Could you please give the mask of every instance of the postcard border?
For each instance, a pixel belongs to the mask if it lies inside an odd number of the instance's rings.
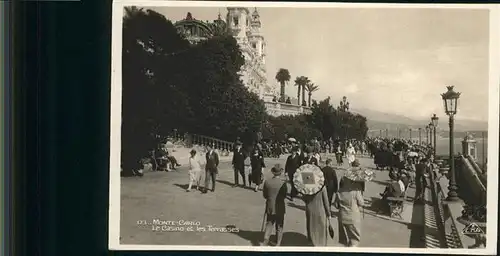
[[[133,5],[147,7],[159,6],[180,7],[216,7],[220,6],[271,7],[290,8],[294,7],[307,8],[361,8],[438,8],[461,9],[490,9],[490,65],[488,123],[488,170],[498,170],[499,121],[500,49],[500,5],[496,4],[445,4],[397,4],[325,3],[245,2],[196,1],[132,0],[115,0],[113,4],[112,19],[112,53],[111,76],[111,105],[110,128],[110,162],[109,217],[109,239],[108,243],[110,250],[174,251],[192,250],[199,251],[250,251],[261,252],[265,251],[328,252],[340,252],[409,253],[436,254],[488,255],[497,253],[496,245],[498,213],[497,207],[498,173],[494,171],[488,174],[487,221],[489,228],[487,234],[487,247],[482,249],[467,249],[393,248],[373,248],[369,247],[353,248],[325,247],[263,247],[241,246],[193,246],[171,245],[130,245],[120,244],[120,216],[121,212],[120,201],[121,186],[120,169],[121,135],[121,128],[122,74],[122,28],[124,7]]]

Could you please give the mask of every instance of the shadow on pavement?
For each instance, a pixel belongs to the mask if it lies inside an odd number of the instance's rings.
[[[184,190],[186,190],[188,188],[188,184],[179,184],[175,183],[174,185]]]
[[[426,246],[425,242],[424,223],[424,207],[419,203],[415,202],[414,205],[412,213],[412,218],[411,223],[407,224],[409,230],[411,230],[409,247],[412,248],[425,248]]]
[[[381,198],[377,197],[370,197],[370,199],[366,200],[365,198],[365,210],[368,210],[374,213],[388,212],[387,206]]]
[[[312,246],[305,235],[295,232],[284,232],[282,240],[281,246]],[[263,240],[264,233],[259,231],[240,230],[239,232],[233,234],[237,235],[246,240],[250,241],[252,246],[260,246],[260,244]],[[276,243],[276,235],[271,235],[270,239],[271,243]]]
[[[234,183],[227,181],[218,179],[217,181],[216,179],[216,182],[221,183],[228,186],[233,187],[234,185]],[[253,190],[251,191],[255,190],[252,188],[247,186],[243,187],[243,185],[239,185],[239,188],[243,188],[249,190]]]
[[[379,181],[374,179],[372,180],[371,181],[371,182],[384,186],[384,187],[388,185],[390,183],[387,181]]]

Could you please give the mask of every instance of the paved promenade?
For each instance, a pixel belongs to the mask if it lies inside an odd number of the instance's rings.
[[[175,245],[214,245],[247,246],[257,245],[262,239],[261,229],[264,206],[262,191],[256,192],[248,188],[233,188],[233,172],[229,161],[225,161],[221,164],[215,193],[202,194],[197,191],[185,192],[188,181],[187,167],[183,166],[173,172],[157,172],[147,173],[142,177],[121,178],[121,244]],[[361,247],[379,247],[424,248],[423,236],[424,210],[422,205],[413,203],[414,188],[410,188],[402,220],[398,220],[376,214],[379,202],[377,202],[388,180],[388,171],[376,171],[376,179],[366,184],[365,198],[366,206],[362,223]],[[304,204],[299,198],[293,202],[287,201],[287,212],[285,217],[283,246],[307,246]],[[264,161],[269,168],[278,163],[284,166],[286,157],[283,156],[279,159],[268,158]],[[374,168],[373,159],[365,157],[358,157],[362,167]],[[330,239],[328,246],[343,246],[338,243],[338,229],[336,219],[334,225],[336,235],[334,239]],[[266,167],[265,177],[270,177],[270,169]],[[222,232],[224,228],[239,232]],[[148,224],[138,224],[139,220]],[[336,217],[336,209],[332,207]],[[342,175],[341,170],[338,175]]]

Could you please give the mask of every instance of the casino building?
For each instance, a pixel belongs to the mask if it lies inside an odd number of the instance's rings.
[[[178,31],[186,37],[192,44],[196,44],[213,36],[228,32],[235,38],[239,45],[242,53],[245,59],[245,63],[240,73],[244,84],[250,91],[256,93],[265,103],[267,112],[273,116],[286,115],[293,115],[302,113],[306,113],[311,110],[307,107],[283,103],[273,102],[273,98],[278,97],[277,86],[272,86],[267,80],[267,75],[265,65],[266,40],[261,31],[261,25],[260,16],[256,7],[252,12],[247,7],[228,7],[225,20],[221,19],[220,12],[217,19],[212,22],[197,20],[193,17],[191,13],[188,13],[185,19],[178,21],[174,24]]]

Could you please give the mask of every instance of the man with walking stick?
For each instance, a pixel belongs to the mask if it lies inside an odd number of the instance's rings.
[[[283,235],[283,229],[285,210],[285,201],[287,190],[286,182],[282,182],[281,175],[283,170],[279,164],[277,164],[271,170],[273,177],[265,181],[263,187],[263,196],[266,200],[266,202],[261,231],[264,231],[264,240],[261,246],[265,246],[269,245],[269,241],[273,227],[274,225],[276,228],[276,246],[280,246]]]

